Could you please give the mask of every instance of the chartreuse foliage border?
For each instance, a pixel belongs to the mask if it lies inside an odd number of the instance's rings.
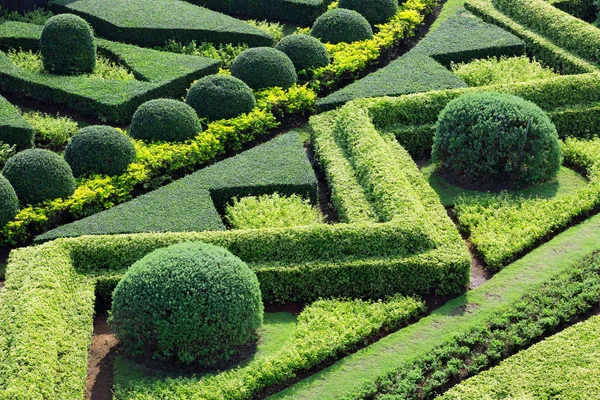
[[[4,53],[0,52],[0,89],[10,92],[21,94],[46,102],[62,104],[81,112],[94,115],[105,120],[115,122],[124,122],[129,120],[139,105],[148,100],[159,97],[175,97],[183,95],[192,82],[206,75],[217,72],[220,64],[218,60],[200,57],[164,52],[96,39],[98,52],[110,59],[117,61],[131,70],[136,78],[136,81],[124,81],[95,79],[84,76],[62,76],[29,72],[17,67]],[[0,20],[0,50],[20,49],[38,51],[42,27],[20,22]]]

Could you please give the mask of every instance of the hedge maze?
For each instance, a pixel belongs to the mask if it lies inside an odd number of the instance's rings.
[[[425,0],[330,1],[325,0],[131,1],[117,4],[103,0],[52,0],[45,8],[21,15],[0,10],[0,366],[0,399],[84,399],[107,393],[115,399],[416,399],[597,398],[598,305],[600,300],[600,118],[599,8],[591,0]],[[98,329],[106,320],[110,341],[98,341]]]

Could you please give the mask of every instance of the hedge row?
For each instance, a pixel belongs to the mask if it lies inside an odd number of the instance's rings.
[[[126,233],[151,232],[171,232],[217,230],[226,229],[219,215],[233,198],[277,192],[290,195],[296,193],[317,202],[317,182],[310,164],[304,153],[304,147],[297,134],[285,134],[267,143],[206,168],[168,185],[128,202],[78,221],[57,228],[37,237],[36,241],[47,241],[62,237]]]
[[[250,46],[272,46],[274,40],[272,36],[245,22],[226,15],[179,0],[132,0],[116,3],[109,0],[53,0],[50,4],[50,10],[56,13],[69,13],[78,15],[87,20],[93,27],[96,34],[111,40],[149,47],[162,46],[170,40],[186,43],[192,40],[199,42],[246,44]]]
[[[148,100],[158,97],[174,97],[181,96],[193,81],[217,71],[220,63],[216,60],[200,57],[156,51],[97,39],[98,52],[124,65],[132,71],[137,80],[133,81],[121,81],[94,79],[84,76],[61,76],[28,72],[18,67],[4,54],[0,52],[0,89],[19,94],[24,94],[35,99],[52,103],[64,104],[75,110],[96,116],[107,121],[118,122],[129,121],[139,105]],[[41,27],[29,24],[10,21],[6,21],[0,24],[0,48],[4,49],[12,47],[38,51],[38,44]]]
[[[33,147],[35,131],[31,125],[26,121],[23,118],[18,109],[9,102],[4,97],[0,96],[0,143],[4,143],[14,147],[18,151]]]
[[[591,23],[597,19],[597,15],[599,10],[594,0],[545,0],[550,4],[555,7],[573,16],[583,20]]]

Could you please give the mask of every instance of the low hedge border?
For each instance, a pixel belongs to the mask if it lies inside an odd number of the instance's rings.
[[[33,147],[35,131],[33,127],[23,118],[18,109],[2,96],[0,96],[0,143],[4,143],[14,147],[18,151],[27,149]]]

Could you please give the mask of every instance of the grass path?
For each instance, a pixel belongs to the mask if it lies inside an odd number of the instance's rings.
[[[302,400],[315,399],[321,400],[345,398],[365,385],[371,385],[377,378],[385,376],[404,364],[422,355],[440,344],[445,338],[468,329],[484,320],[492,313],[518,299],[545,281],[568,268],[572,263],[600,248],[600,214],[564,232],[519,260],[508,266],[486,284],[448,303],[417,323],[388,336],[374,344],[337,362],[328,368],[269,398]]]

